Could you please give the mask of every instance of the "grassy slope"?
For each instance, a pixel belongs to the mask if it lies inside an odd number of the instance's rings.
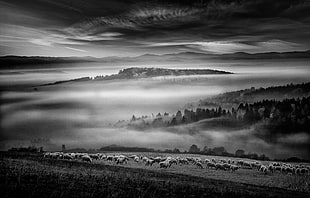
[[[162,171],[147,170],[139,168],[132,168],[99,164],[89,164],[78,162],[72,162],[57,160],[41,160],[39,156],[30,157],[20,156],[14,159],[10,156],[0,156],[0,177],[1,187],[0,193],[5,197],[207,197],[294,197],[307,197],[309,194],[286,190],[278,188],[263,187],[259,186],[199,177],[173,173]]]

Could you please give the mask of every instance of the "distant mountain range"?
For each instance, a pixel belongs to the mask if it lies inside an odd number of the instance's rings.
[[[148,54],[128,59],[135,59],[147,61],[148,60],[156,59],[159,61],[173,61],[178,62],[182,60],[191,60],[195,59],[200,60],[217,59],[222,60],[228,60],[249,59],[276,59],[297,58],[310,58],[310,50],[306,51],[292,52],[281,52],[283,53],[277,52],[261,53],[251,54],[243,52],[240,52],[228,54],[210,54],[191,52],[184,52],[175,54],[171,54],[157,55]]]
[[[185,52],[173,54],[156,55],[152,54],[145,54],[140,56],[132,57],[109,57],[97,58],[88,56],[86,57],[45,57],[35,56],[31,57],[23,56],[6,56],[0,57],[0,62],[2,68],[12,67],[22,65],[32,65],[47,64],[68,63],[91,62],[114,63],[143,62],[144,63],[152,62],[156,63],[175,62],[180,62],[210,60],[239,60],[272,59],[306,59],[310,58],[310,50],[306,51],[280,52],[259,53],[253,54],[242,52],[233,53],[229,54],[210,54],[191,52]]]
[[[70,82],[93,81],[115,80],[130,79],[149,78],[153,77],[166,76],[176,76],[201,75],[205,75],[218,74],[216,75],[225,74],[232,74],[234,73],[224,71],[208,69],[177,69],[155,68],[150,68],[130,67],[132,68],[128,68],[121,70],[120,70],[118,74],[107,75],[103,76],[97,76],[93,78],[89,77],[85,77],[63,81],[58,81],[56,82],[43,85],[42,86],[52,85]]]

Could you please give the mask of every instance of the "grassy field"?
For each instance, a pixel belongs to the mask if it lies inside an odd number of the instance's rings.
[[[154,164],[152,167],[146,166],[142,162],[138,163],[129,160],[128,164],[121,165],[119,166],[128,167],[140,168],[150,170],[173,173],[182,174],[206,178],[210,178],[220,180],[236,182],[261,186],[271,187],[275,187],[292,190],[304,192],[310,192],[310,175],[297,175],[278,173],[280,172],[265,174],[254,169],[240,169],[235,172],[219,170],[211,169],[201,169],[195,166],[191,165],[174,165],[167,169],[160,169],[158,164]],[[241,158],[232,158],[220,156],[210,156],[187,154],[169,154],[147,153],[138,153],[138,155],[153,156],[168,156],[175,157],[179,156],[183,158],[190,156],[191,157],[199,157],[202,159],[209,159],[213,158],[218,161],[220,159],[232,159],[236,161],[241,159],[248,160]],[[94,161],[94,163],[109,165],[113,165],[116,163],[105,161]],[[121,154],[130,155],[133,153],[108,153],[106,154],[116,155]],[[269,161],[261,161],[262,164],[266,165],[270,163]]]
[[[144,164],[139,164],[131,162],[127,165],[116,166],[110,162],[97,161],[91,164],[75,161],[44,159],[39,155],[14,155],[6,153],[1,153],[0,160],[0,192],[2,197],[309,197],[309,175],[296,177],[288,175],[282,175],[278,174],[265,176],[254,170],[239,170],[234,173],[222,171],[199,169],[193,166],[174,166],[169,169],[159,169],[157,164],[153,167],[145,167]]]

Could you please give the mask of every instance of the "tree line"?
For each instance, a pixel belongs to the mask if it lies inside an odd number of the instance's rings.
[[[230,110],[224,109],[220,106],[217,108],[198,108],[194,110],[185,109],[182,114],[181,109],[171,116],[167,113],[162,114],[158,113],[152,120],[151,122],[146,122],[148,116],[137,117],[134,114],[128,125],[137,128],[143,129],[150,128],[176,126],[176,125],[192,123],[205,119],[211,118],[226,117],[236,121],[241,121],[247,124],[253,124],[264,120],[270,127],[270,129],[284,133],[288,133],[300,131],[310,131],[310,97],[304,97],[302,98],[298,98],[286,99],[282,101],[272,100],[264,100],[250,104],[246,103],[240,103],[237,109],[231,108]]]

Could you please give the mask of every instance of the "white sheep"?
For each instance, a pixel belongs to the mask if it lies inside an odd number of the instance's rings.
[[[83,155],[81,159],[82,159],[82,161],[90,162],[91,164],[92,160],[91,157],[88,155]]]
[[[69,154],[67,153],[63,155],[63,159],[72,160],[73,160],[73,157]]]
[[[127,162],[128,158],[124,157],[120,156],[122,157],[118,157],[116,161],[117,164],[122,164],[126,163],[127,165]]]
[[[89,154],[89,158],[90,157],[94,160],[99,160],[100,158],[98,154]]]
[[[245,167],[252,168],[251,162],[245,161],[243,163],[244,168]]]
[[[197,167],[203,169],[203,167],[202,163],[198,162],[196,164]]]
[[[273,165],[269,165],[268,167],[268,171],[272,173],[275,171],[275,167]]]
[[[161,162],[162,158],[160,157],[155,157],[153,160],[157,163]]]
[[[223,163],[225,164],[222,164],[225,169],[230,169],[231,165],[227,163]]]
[[[168,168],[170,165],[169,161],[164,161],[159,163],[160,168]]]
[[[145,166],[151,166],[156,162],[154,160],[148,159],[145,164]]]
[[[137,155],[134,159],[134,161],[138,163],[139,161],[139,157]]]
[[[217,163],[215,165],[215,169],[218,170],[218,169],[222,170],[226,170],[226,169],[223,164]]]
[[[267,174],[268,170],[266,166],[263,165],[263,167],[262,165],[259,171],[264,172],[262,173]]]
[[[134,159],[137,157],[138,157],[138,156],[134,154],[134,155],[129,156],[129,158]]]
[[[144,157],[142,159],[143,162],[147,162],[149,159],[150,158]]]
[[[207,168],[216,168],[216,164],[212,162],[208,162],[207,164]]]
[[[107,161],[113,161],[114,157],[115,156],[108,155],[106,158]]]
[[[239,169],[239,166],[235,165],[231,165],[230,168],[231,171],[233,172]]]
[[[186,159],[182,159],[182,158],[178,160],[179,164],[189,164],[189,161]]]

